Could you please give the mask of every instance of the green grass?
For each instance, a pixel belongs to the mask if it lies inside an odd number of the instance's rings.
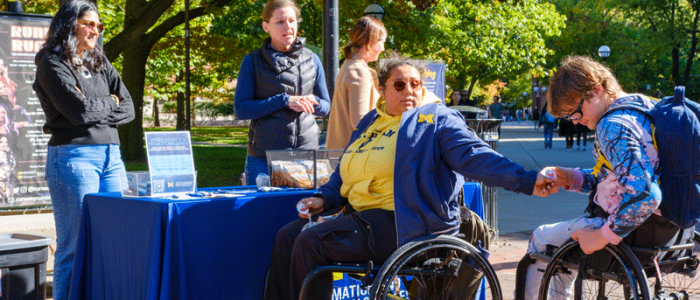
[[[241,145],[246,145],[248,141],[248,132],[249,128],[246,126],[218,126],[216,127],[197,127],[191,128],[190,134],[193,142],[203,142],[220,144]],[[175,131],[175,127],[154,127],[152,128],[144,128],[144,131]]]
[[[239,177],[243,170],[245,163],[246,151],[246,147],[235,147],[223,146],[219,147],[210,145],[193,145],[193,155],[195,167],[197,171],[197,187],[218,187],[236,185],[240,185]],[[204,142],[217,144],[246,145],[248,139],[247,137],[248,127],[197,127],[191,129],[191,137],[193,142]],[[148,165],[144,162],[125,162],[127,171],[144,171],[148,170]],[[174,131],[174,128],[145,128],[146,131]]]

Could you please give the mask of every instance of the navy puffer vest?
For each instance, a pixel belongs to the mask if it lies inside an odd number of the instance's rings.
[[[269,37],[264,43],[262,47],[251,52],[255,67],[255,99],[266,99],[272,96],[284,93],[294,96],[308,95],[313,94],[317,74],[312,51],[304,47],[304,38],[298,37],[293,47],[289,52],[281,53],[272,48]],[[256,157],[265,157],[265,150],[294,149],[318,149],[318,143],[319,129],[312,114],[296,112],[286,107],[265,117],[251,121],[249,134],[248,155]]]

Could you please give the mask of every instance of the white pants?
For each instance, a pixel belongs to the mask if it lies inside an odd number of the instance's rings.
[[[528,246],[528,253],[542,253],[546,251],[547,245],[561,246],[570,239],[573,232],[586,228],[598,229],[605,224],[605,220],[601,218],[589,218],[582,216],[574,219],[553,224],[542,225],[534,231]],[[538,299],[539,289],[546,265],[543,261],[536,261],[535,264],[530,265],[527,271],[527,275],[525,285],[525,300],[533,300]],[[560,286],[559,291],[566,289],[568,295],[551,295],[550,299],[565,299],[570,298],[572,285],[573,281],[567,278],[575,278],[576,274],[572,274],[572,276],[558,280],[553,280],[551,284],[556,284]]]

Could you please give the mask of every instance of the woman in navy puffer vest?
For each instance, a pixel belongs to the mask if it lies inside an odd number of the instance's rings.
[[[304,46],[305,39],[297,36],[297,23],[301,13],[297,5],[289,0],[273,0],[266,4],[262,14],[263,28],[270,36],[259,49],[254,50],[246,56],[241,64],[235,97],[235,114],[238,119],[251,119],[245,169],[246,185],[254,185],[258,174],[268,174],[266,154],[265,150],[292,149],[318,149],[319,130],[314,116],[322,117],[330,112],[330,98],[327,90],[323,68],[319,58]]]

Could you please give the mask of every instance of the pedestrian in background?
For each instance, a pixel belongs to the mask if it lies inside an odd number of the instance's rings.
[[[474,100],[469,98],[468,96],[468,92],[466,89],[462,89],[461,92],[461,101],[462,105],[468,106],[475,107],[476,105]],[[477,113],[473,112],[467,112],[465,117],[468,119],[476,119],[477,117]]]
[[[532,113],[532,117],[534,125],[536,131],[538,131],[540,126],[542,126],[540,116],[540,114],[538,110],[533,108]]]
[[[576,124],[575,128],[576,134],[576,138],[577,150],[586,151],[586,147],[589,130],[589,128],[580,124]],[[583,146],[581,149],[581,143],[580,143],[583,138]]]
[[[542,117],[543,130],[544,138],[544,147],[547,148],[552,149],[553,132],[556,125],[556,118],[547,112],[545,107]]]
[[[461,95],[459,91],[458,90],[454,90],[451,95],[452,103],[451,105],[453,106],[457,106],[460,105]]]
[[[326,149],[344,149],[349,142],[351,134],[363,116],[375,107],[376,102],[380,95],[378,89],[378,80],[376,71],[369,67],[368,63],[377,61],[378,57],[384,50],[384,43],[387,36],[387,32],[382,22],[370,17],[361,17],[349,32],[350,42],[343,50],[346,59],[340,69],[336,80],[328,127]]]
[[[488,119],[489,117],[489,112],[485,104],[482,104],[480,108],[482,109],[482,112],[477,115],[477,118],[480,119]]]
[[[474,100],[469,98],[469,94],[467,90],[466,89],[462,89],[460,92],[461,96],[461,105],[471,106],[475,106],[475,104]]]
[[[121,158],[117,125],[126,124],[135,118],[132,100],[117,71],[109,62],[98,45],[98,40],[104,28],[96,7],[91,1],[75,0],[64,3],[59,9],[50,24],[46,40],[35,57],[37,69],[33,88],[40,102],[46,118],[43,132],[51,134],[46,161],[46,179],[51,199],[56,228],[57,244],[54,263],[53,298],[57,300],[67,299],[79,229],[80,215],[85,194],[101,192],[120,192],[120,176],[124,176],[125,168]]]
[[[562,119],[559,124],[560,128],[558,129],[565,138],[566,144],[566,148],[572,148],[573,146],[573,142],[575,131],[575,126],[571,121],[564,119]]]
[[[528,107],[525,107],[523,111],[524,111],[524,120],[527,121],[529,120],[530,115],[530,111]]]
[[[317,149],[319,145],[319,130],[314,116],[323,117],[330,112],[330,101],[323,68],[320,59],[310,50],[304,46],[305,38],[297,37],[298,23],[300,16],[300,8],[292,0],[271,0],[265,6],[262,13],[262,28],[271,36],[265,40],[260,48],[252,51],[243,60],[240,68],[236,92],[234,97],[235,117],[240,120],[251,120],[247,148],[247,153],[244,171],[246,184],[255,185],[258,174],[269,174],[266,156],[266,150],[295,149]]]
[[[491,117],[492,118],[503,120],[504,114],[504,108],[503,104],[498,101],[500,101],[500,97],[496,95],[494,96],[493,97],[493,102],[489,107],[488,106]],[[498,130],[499,138],[501,135],[501,129],[499,124],[498,126]]]

